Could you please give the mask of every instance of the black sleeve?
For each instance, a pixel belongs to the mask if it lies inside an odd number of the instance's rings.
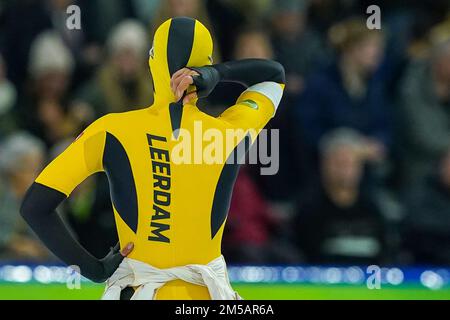
[[[116,246],[104,259],[97,259],[84,249],[73,236],[55,210],[58,206],[66,197],[63,193],[38,183],[34,183],[27,192],[23,201],[21,209],[21,214],[25,220],[46,246],[59,258],[68,265],[75,265],[79,267],[82,275],[95,282],[104,282],[117,268],[123,258],[119,251],[119,246]]]
[[[234,82],[239,83],[247,87],[266,81],[271,81],[284,84],[285,82],[285,72],[283,66],[276,61],[263,59],[242,59],[244,60],[231,61],[210,66],[198,67],[189,68],[199,73],[200,74],[192,77],[195,85],[197,89],[198,97],[202,98],[209,96],[219,82]]]
[[[236,82],[248,87],[261,82],[270,81],[281,83],[285,83],[285,72],[283,66],[276,61],[263,59],[245,59],[243,60],[231,61],[211,66],[219,72],[220,76],[220,81],[229,82]]]

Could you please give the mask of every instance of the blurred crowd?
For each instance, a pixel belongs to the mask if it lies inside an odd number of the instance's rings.
[[[55,260],[27,228],[18,213],[22,197],[43,166],[56,156],[91,122],[104,114],[146,107],[152,104],[152,83],[147,64],[151,35],[160,23],[172,16],[196,17],[211,30],[215,41],[214,62],[250,58],[273,58],[284,65],[287,77],[285,94],[277,113],[267,127],[280,130],[280,169],[276,175],[261,176],[258,165],[243,165],[236,183],[223,242],[223,251],[229,263],[274,264],[413,264],[450,265],[450,4],[448,0],[423,1],[419,0],[401,1],[326,0],[0,0],[0,260],[49,261]],[[85,181],[58,210],[84,247],[100,257],[117,241],[107,179],[104,175],[95,175]],[[233,103],[243,89],[236,84],[221,84],[209,99],[201,103],[202,110],[214,115]],[[368,30],[366,9],[373,1],[381,7],[381,29]],[[73,3],[81,8],[81,30],[68,30],[66,9]]]

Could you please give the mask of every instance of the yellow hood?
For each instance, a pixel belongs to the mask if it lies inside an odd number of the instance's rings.
[[[212,64],[212,59],[213,43],[212,38],[207,28],[200,21],[187,17],[176,17],[166,21],[156,30],[153,41],[153,46],[150,52],[149,63],[154,85],[154,105],[167,105],[175,101],[175,97],[172,92],[170,86],[170,78],[176,71],[184,67],[198,67]]]

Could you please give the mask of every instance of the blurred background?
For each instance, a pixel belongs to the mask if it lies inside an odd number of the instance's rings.
[[[384,298],[450,298],[450,0],[438,0],[382,1],[346,0],[0,0],[0,298],[71,298],[98,297],[102,288],[92,286],[92,293],[78,296],[56,287],[45,291],[40,284],[62,281],[59,263],[25,226],[18,213],[22,197],[41,169],[56,156],[91,122],[104,114],[146,107],[153,103],[152,83],[147,62],[152,35],[156,27],[170,16],[188,16],[197,18],[209,28],[215,40],[214,62],[250,58],[273,58],[285,66],[287,78],[285,93],[277,114],[267,126],[280,131],[280,171],[274,176],[261,176],[258,164],[242,167],[235,188],[223,242],[223,251],[231,268],[230,276],[246,298]],[[86,180],[60,208],[60,213],[83,245],[100,258],[117,240],[106,176],[96,175]],[[234,84],[221,84],[202,106],[205,112],[215,114],[234,103],[242,88]],[[383,283],[390,287],[382,295],[366,289],[367,265],[380,265]],[[373,3],[381,7],[381,30],[368,30],[366,8]],[[81,30],[68,30],[66,8],[73,3],[81,8]],[[28,283],[27,291],[19,283]]]

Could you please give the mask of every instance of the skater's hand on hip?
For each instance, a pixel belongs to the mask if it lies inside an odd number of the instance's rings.
[[[94,282],[103,282],[107,280],[116,270],[119,266],[125,257],[129,255],[132,251],[134,247],[134,243],[129,243],[120,251],[120,244],[118,243],[113,249],[112,247],[110,251],[104,258],[100,260],[102,264],[103,268],[103,275],[98,279]]]

